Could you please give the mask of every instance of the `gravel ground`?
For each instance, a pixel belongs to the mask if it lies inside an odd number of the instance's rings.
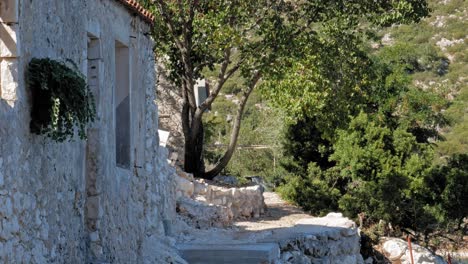
[[[312,216],[306,213],[300,208],[296,206],[289,204],[280,198],[279,195],[273,192],[266,192],[263,194],[267,208],[266,214],[257,219],[252,219],[245,221],[237,221],[234,225],[242,230],[249,231],[259,231],[276,228],[289,227],[294,226],[297,221],[301,219],[307,218],[311,218]]]

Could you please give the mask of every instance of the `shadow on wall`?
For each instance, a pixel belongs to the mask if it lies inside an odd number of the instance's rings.
[[[183,99],[180,92],[180,87],[175,86],[168,78],[168,72],[160,62],[157,65],[158,82],[157,87],[157,102],[159,113],[159,129],[170,132],[166,147],[169,149],[169,158],[172,163],[179,166],[183,164],[184,150],[184,139],[182,127],[182,121],[181,116]]]
[[[5,55],[10,54],[15,54],[17,53],[17,49],[16,40],[11,36],[15,35],[14,28],[16,25],[11,26],[5,23],[0,23],[0,35],[1,41],[0,43],[2,51],[1,57],[5,57]]]

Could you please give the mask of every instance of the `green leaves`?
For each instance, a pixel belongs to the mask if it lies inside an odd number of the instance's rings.
[[[51,138],[56,141],[60,142],[73,137],[75,126],[78,126],[78,134],[81,139],[86,139],[86,125],[94,121],[96,113],[93,95],[86,84],[85,78],[76,68],[72,69],[63,63],[49,59],[39,59],[33,58],[30,63],[27,70],[27,83],[32,92],[33,104],[31,115],[32,119],[30,125],[31,132],[37,134],[43,134]]]

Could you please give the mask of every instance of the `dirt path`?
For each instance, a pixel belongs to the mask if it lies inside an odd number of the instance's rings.
[[[258,219],[253,219],[246,221],[238,221],[234,223],[235,226],[247,231],[257,231],[269,229],[294,226],[297,221],[301,219],[307,218],[311,218],[312,216],[306,213],[300,208],[296,206],[289,204],[280,198],[279,195],[273,192],[266,192],[263,194],[267,208],[267,212]]]

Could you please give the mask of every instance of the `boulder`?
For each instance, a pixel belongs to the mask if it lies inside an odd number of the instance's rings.
[[[395,238],[384,238],[381,244],[382,252],[392,263],[411,264],[410,252],[407,242],[401,239]],[[414,262],[416,264],[446,264],[442,257],[435,254],[429,250],[414,243],[412,243],[412,251]]]

